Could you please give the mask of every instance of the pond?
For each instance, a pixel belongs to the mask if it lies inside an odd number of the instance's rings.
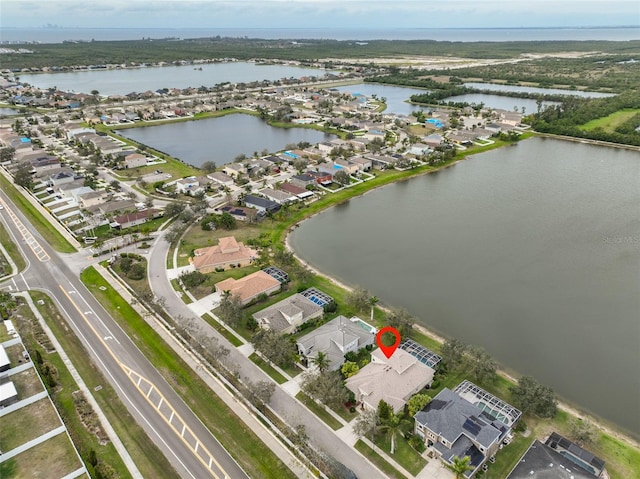
[[[258,117],[242,114],[235,114],[217,118],[210,118],[201,120],[175,123],[141,128],[134,128],[118,131],[118,134],[142,143],[179,159],[194,166],[200,166],[206,161],[213,161],[218,165],[229,163],[240,154],[250,156],[265,149],[271,152],[282,150],[290,143],[308,142],[312,144],[336,138],[337,137],[317,130],[300,128],[279,128],[270,126]]]

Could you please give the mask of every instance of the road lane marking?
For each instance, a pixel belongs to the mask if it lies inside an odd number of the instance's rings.
[[[69,295],[76,292],[74,291],[66,292],[62,285],[59,285],[60,289],[67,297],[77,311],[83,318],[96,337],[102,344],[114,361],[118,364],[145,399],[151,404],[162,419],[175,433],[179,435],[182,442],[193,454],[215,479],[221,479],[220,477],[194,449],[192,445],[184,439],[184,432],[188,431],[194,438],[198,438],[191,430],[186,423],[175,410],[153,383],[120,361],[111,349],[98,333],[86,316]],[[160,396],[171,410],[171,419],[168,421],[164,414],[149,400],[149,396],[154,390]],[[203,446],[202,449],[210,459],[209,463],[213,462],[226,479],[228,476],[226,472],[211,453]],[[175,417],[183,424],[181,435],[171,421]],[[150,386],[149,392],[145,395],[139,384],[140,382],[144,382]],[[132,375],[138,375],[138,384],[133,380]]]

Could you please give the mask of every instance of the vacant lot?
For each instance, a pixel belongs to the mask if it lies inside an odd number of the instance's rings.
[[[42,443],[19,454],[6,462],[0,464],[0,477],[16,479],[47,479],[64,477],[82,466],[74,449],[67,435],[62,433]]]
[[[637,114],[640,113],[640,109],[627,109],[618,111],[607,116],[590,121],[581,126],[581,129],[588,131],[598,128],[601,128],[605,131],[612,132],[619,126],[630,119]]]
[[[31,440],[35,439],[41,435],[60,426],[61,423],[48,397],[43,399],[15,411],[3,417],[2,418],[2,427],[0,431],[0,450],[5,451],[9,451]]]
[[[11,376],[11,379],[14,383],[20,399],[25,399],[38,393],[43,391],[44,389],[35,369],[31,368],[16,375]]]

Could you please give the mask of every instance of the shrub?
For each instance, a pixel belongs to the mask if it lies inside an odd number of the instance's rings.
[[[140,280],[144,278],[146,273],[146,269],[144,265],[140,263],[135,263],[135,264],[131,266],[131,268],[127,274],[127,276],[131,279],[136,280]]]

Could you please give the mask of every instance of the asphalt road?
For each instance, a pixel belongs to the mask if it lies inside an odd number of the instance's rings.
[[[351,469],[359,478],[366,479],[385,477],[374,467],[340,438],[324,423],[280,387],[276,387],[275,391],[271,399],[270,406],[292,426],[304,424],[311,443],[317,446]],[[172,287],[167,276],[165,266],[169,245],[163,238],[159,238],[151,251],[148,273],[151,286],[156,297],[161,297],[165,299],[165,308],[173,317],[196,318],[200,319],[197,323],[200,328],[200,332],[215,338],[230,351],[228,358],[230,362],[236,365],[241,377],[248,378],[253,382],[261,380],[271,381],[268,375],[240,352],[221,335],[207,323],[196,316],[180,299]]]
[[[53,299],[75,334],[79,337],[92,359],[116,391],[131,415],[144,429],[148,435],[168,459],[181,477],[196,479],[212,478],[216,479],[248,477],[154,367],[79,280],[79,272],[70,269],[81,264],[77,257],[72,261],[58,254],[39,235],[17,208],[0,191],[0,203],[6,207],[0,211],[1,219],[6,228],[10,231],[28,263],[26,270],[0,284],[0,288],[15,290],[41,290],[47,292]]]

